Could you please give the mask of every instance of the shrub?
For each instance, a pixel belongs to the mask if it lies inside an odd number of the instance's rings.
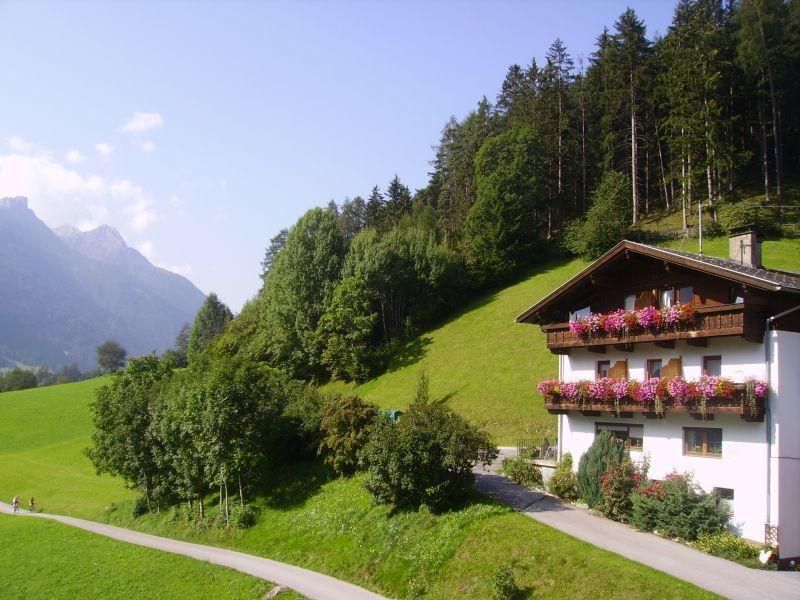
[[[503,459],[500,472],[508,476],[514,481],[519,484],[528,487],[543,487],[543,481],[541,469],[529,459],[523,456],[519,456],[514,458],[507,458]]]
[[[573,470],[573,462],[571,453],[566,453],[558,463],[554,472],[548,483],[548,488],[551,493],[566,501],[574,501],[578,499],[578,493],[575,474]]]
[[[231,507],[230,514],[230,522],[232,526],[238,529],[245,529],[253,526],[256,521],[256,511],[252,506],[236,503]]]
[[[708,533],[700,535],[697,540],[693,545],[697,549],[710,554],[731,560],[744,562],[758,560],[759,548],[747,541],[727,531],[722,531],[717,533]]]
[[[134,501],[132,509],[132,516],[135,518],[143,515],[150,511],[148,505],[147,498],[143,496],[137,496]]]
[[[580,459],[577,480],[577,485],[580,498],[591,508],[599,506],[603,501],[603,492],[601,486],[601,479],[609,468],[620,463],[626,455],[624,448],[608,431],[601,431],[595,436],[595,440],[589,449]]]
[[[520,589],[517,584],[510,566],[500,566],[493,572],[491,582],[491,596],[492,600],[512,600],[519,595]]]
[[[642,531],[652,531],[657,528],[661,489],[661,482],[652,482],[647,486],[636,491],[631,497],[631,512],[629,521],[631,525]]]
[[[417,507],[424,504],[434,509],[441,509],[464,498],[473,480],[472,467],[478,463],[489,464],[498,454],[487,432],[474,426],[441,402],[430,402],[423,393],[421,398],[412,402],[403,417],[394,425],[387,416],[380,416],[375,422],[371,437],[363,453],[368,470],[365,485],[376,502],[389,503],[402,507]]]
[[[726,506],[720,503],[717,498],[704,492],[695,484],[690,475],[673,472],[667,475],[664,481],[654,482],[638,491],[632,497],[631,523],[639,529],[657,532],[662,535],[687,541],[692,541],[703,535],[722,532],[728,521]]]
[[[636,484],[634,468],[629,458],[625,457],[622,461],[609,467],[601,479],[601,486],[603,497],[600,507],[601,512],[608,518],[619,521],[628,521],[631,509],[631,496]]]
[[[322,438],[319,448],[319,454],[324,456],[325,463],[332,467],[338,475],[351,475],[357,470],[358,466],[359,455],[368,441],[378,410],[376,405],[365,402],[355,395],[342,398],[338,397],[333,399],[324,406],[322,411],[321,428]]]

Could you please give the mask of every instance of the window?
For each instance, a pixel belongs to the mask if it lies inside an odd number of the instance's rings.
[[[608,375],[610,368],[610,360],[603,360],[597,361],[596,368],[596,379],[604,378],[610,376]]]
[[[693,287],[688,286],[678,288],[678,299],[681,304],[692,304],[694,301],[694,296]]]
[[[684,454],[687,455],[717,457],[721,457],[722,453],[722,429],[718,428],[687,428],[684,428]]]
[[[703,375],[721,377],[721,356],[703,356]]]
[[[637,297],[633,294],[625,296],[624,302],[624,309],[627,311],[631,311],[635,310],[636,298]]]
[[[648,359],[646,363],[646,372],[647,378],[661,378],[662,360],[660,359]]]
[[[743,295],[743,291],[737,287],[730,287],[729,290],[729,303],[734,304],[742,304],[744,301]]]
[[[603,431],[609,431],[613,437],[622,443],[627,450],[636,451],[643,451],[643,425],[634,425],[610,423],[596,423],[596,433]]]
[[[673,306],[675,302],[675,290],[672,288],[668,288],[666,289],[662,289],[660,293],[660,306],[663,308],[667,308]]]
[[[581,318],[587,317],[591,314],[591,310],[589,306],[576,310],[570,313],[570,321],[575,321]]]

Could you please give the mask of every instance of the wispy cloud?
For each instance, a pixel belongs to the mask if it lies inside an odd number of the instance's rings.
[[[139,135],[156,128],[163,127],[163,119],[159,113],[149,112],[135,112],[133,116],[124,123],[120,130],[121,132],[133,135]]]
[[[193,274],[193,269],[191,265],[176,265],[166,264],[160,261],[157,256],[154,245],[149,239],[139,244],[135,248],[149,261],[156,266],[181,275],[188,277]]]
[[[95,144],[95,148],[101,158],[108,158],[113,153],[114,149],[112,146],[104,142],[99,143]]]
[[[146,153],[148,153],[152,152],[155,148],[155,144],[151,141],[145,141],[140,144],[140,146],[141,150]]]
[[[65,156],[67,161],[74,164],[85,162],[86,158],[79,150],[75,149],[71,149],[67,151]]]
[[[126,179],[108,181],[96,175],[82,174],[53,160],[48,154],[26,155],[16,153],[0,156],[0,196],[28,196],[31,208],[51,227],[66,224],[73,224],[84,230],[103,224],[110,224],[132,233],[142,233],[157,219],[153,199],[141,187]]]
[[[10,150],[14,152],[23,153],[27,153],[31,152],[35,148],[34,144],[23,138],[19,136],[12,136],[5,139]]]

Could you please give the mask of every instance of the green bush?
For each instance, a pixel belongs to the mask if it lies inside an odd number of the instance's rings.
[[[321,395],[316,389],[310,386],[299,386],[291,393],[286,407],[283,412],[283,416],[288,425],[286,434],[288,438],[287,451],[287,457],[296,459],[311,458],[317,456],[321,439],[321,431],[322,411],[324,403]]]
[[[716,533],[708,533],[700,535],[697,540],[693,545],[697,549],[713,555],[731,560],[743,562],[753,561],[758,560],[759,548],[747,541],[727,531],[723,531]]]
[[[522,456],[512,458],[505,458],[502,462],[500,472],[508,476],[517,483],[524,486],[534,488],[539,488],[543,487],[543,481],[541,469],[529,459]]]
[[[692,541],[703,535],[722,532],[729,519],[725,505],[713,496],[702,491],[694,482],[690,475],[672,472],[662,481],[653,483],[634,494],[631,499],[632,506],[631,523],[639,529],[657,532],[666,537]]]
[[[775,218],[770,209],[764,208],[757,202],[751,200],[720,205],[717,210],[718,221],[722,228],[727,231],[740,227],[751,225],[755,226],[762,234],[767,234],[776,230],[777,226]]]
[[[132,516],[135,518],[146,514],[149,510],[146,497],[142,496],[137,496],[134,501],[132,509]]]
[[[578,493],[576,479],[573,469],[573,461],[571,453],[566,453],[558,463],[554,472],[548,483],[548,488],[551,493],[566,501],[572,502],[578,499]]]
[[[493,572],[491,582],[491,596],[492,600],[513,600],[520,595],[520,589],[517,584],[510,566],[500,566]]]
[[[256,521],[256,511],[251,505],[243,505],[236,503],[231,507],[230,514],[230,522],[232,526],[238,529],[244,529],[252,527]]]
[[[472,468],[477,464],[488,464],[497,457],[497,451],[486,431],[476,427],[442,403],[429,401],[426,390],[418,390],[417,396],[401,419],[394,425],[386,415],[376,419],[372,434],[363,454],[368,470],[365,486],[376,502],[393,504],[400,507],[415,507],[426,505],[434,509],[441,509],[459,502],[467,495],[473,479]]]
[[[356,396],[335,397],[323,407],[321,423],[320,423],[322,438],[318,453],[323,456],[326,463],[340,476],[352,475],[358,468],[360,454],[369,439],[373,424],[378,413],[377,405],[365,402]]]
[[[593,443],[587,452],[580,458],[577,479],[577,485],[580,498],[591,508],[599,506],[603,503],[603,493],[601,485],[601,481],[608,469],[622,462],[626,455],[624,448],[608,431],[601,431],[596,435]]]

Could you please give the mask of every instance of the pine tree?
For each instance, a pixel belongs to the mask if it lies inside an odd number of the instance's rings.
[[[365,208],[365,216],[364,221],[366,227],[377,227],[382,223],[384,214],[384,199],[378,186],[374,186],[367,200]]]

